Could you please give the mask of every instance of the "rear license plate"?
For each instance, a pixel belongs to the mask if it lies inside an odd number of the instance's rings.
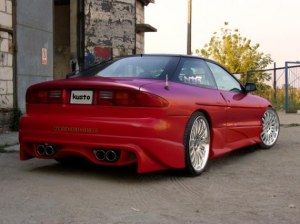
[[[71,90],[70,104],[92,104],[93,100],[93,91],[89,90],[73,90],[72,92]]]

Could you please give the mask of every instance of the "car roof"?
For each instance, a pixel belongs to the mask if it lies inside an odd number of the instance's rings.
[[[137,54],[122,56],[114,57],[116,58],[120,58],[135,57],[142,56],[140,57],[147,56],[162,56],[173,57],[190,58],[195,58],[204,60],[209,61],[216,64],[221,65],[223,68],[224,66],[217,62],[211,59],[199,56],[193,55],[178,54],[164,53],[147,53],[145,54]]]
[[[194,58],[198,58],[206,60],[208,59],[203,57],[193,55],[177,54],[161,53],[147,53],[145,54],[137,54],[122,56],[118,56],[122,58],[125,57],[133,57],[142,56],[140,57],[147,56],[162,56],[177,57],[185,57]]]
[[[136,57],[141,56],[139,57],[148,56],[161,56],[172,57],[189,58],[193,58],[205,60],[205,61],[210,62],[216,64],[220,66],[228,72],[231,73],[225,66],[211,59],[199,56],[194,55],[178,54],[160,53],[147,53],[145,54],[137,54],[122,56],[116,57],[115,59],[119,58]]]

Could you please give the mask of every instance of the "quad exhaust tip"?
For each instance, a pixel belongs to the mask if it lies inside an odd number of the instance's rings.
[[[102,161],[106,159],[106,152],[103,150],[96,150],[95,153],[95,155],[97,159]]]
[[[46,148],[45,152],[46,156],[53,156],[56,152],[56,151],[53,146],[49,145],[47,145]]]
[[[46,148],[45,145],[38,145],[37,150],[38,155],[43,156],[41,155],[45,155]]]
[[[56,154],[57,150],[58,149],[54,146],[47,144],[41,144],[37,146],[37,154],[41,156],[46,156],[50,157]]]
[[[114,150],[95,150],[94,153],[97,160],[103,161],[114,162],[118,160],[118,155],[116,151]]]

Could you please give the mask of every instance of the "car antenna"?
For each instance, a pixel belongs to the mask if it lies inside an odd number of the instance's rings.
[[[166,74],[165,85],[165,89],[168,90],[169,90],[168,76],[168,74]]]

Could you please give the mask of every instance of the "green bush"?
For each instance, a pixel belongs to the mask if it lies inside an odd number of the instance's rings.
[[[277,88],[276,91],[276,97],[275,95],[275,91],[274,89],[270,87],[270,88],[263,85],[259,85],[257,86],[258,90],[253,94],[261,96],[269,100],[273,105],[276,110],[281,110],[285,109],[285,88]],[[289,87],[288,92],[288,100],[289,105],[288,112],[294,113],[298,111],[300,108],[300,89],[295,88],[293,87]]]

